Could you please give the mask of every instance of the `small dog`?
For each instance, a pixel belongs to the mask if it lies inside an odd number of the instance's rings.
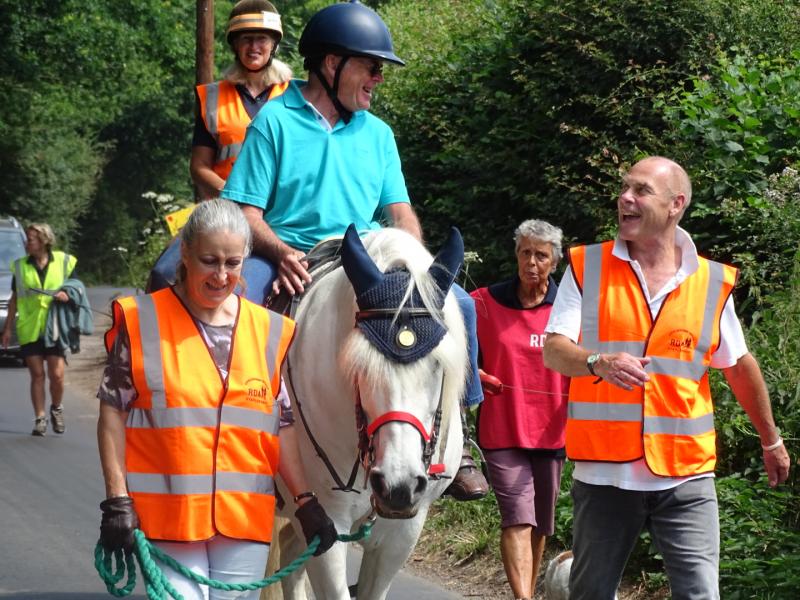
[[[570,551],[566,551],[559,554],[550,561],[546,569],[544,581],[545,598],[548,600],[569,600],[569,583],[570,571],[573,560],[573,553]]]
[[[566,551],[559,554],[550,561],[545,573],[544,584],[545,600],[569,600],[569,584],[570,572],[573,560],[573,553],[570,551]],[[615,600],[619,596],[615,595]]]

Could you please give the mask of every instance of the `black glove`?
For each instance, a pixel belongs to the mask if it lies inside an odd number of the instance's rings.
[[[100,504],[102,515],[100,530],[100,541],[106,551],[111,552],[121,548],[126,554],[132,552],[135,546],[134,530],[140,527],[139,519],[133,505],[133,499],[125,496],[108,498]]]
[[[333,523],[316,497],[313,498],[298,508],[295,514],[301,525],[308,545],[315,536],[319,536],[320,542],[314,556],[319,556],[328,550],[337,540],[337,532]]]

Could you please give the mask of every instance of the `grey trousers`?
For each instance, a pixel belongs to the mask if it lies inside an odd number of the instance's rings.
[[[719,600],[719,521],[717,500],[713,477],[690,480],[670,490],[651,492],[630,491],[610,486],[591,485],[575,480],[571,492],[573,503],[573,548],[574,558],[570,575],[570,600],[613,600],[629,556],[645,526],[664,560],[673,600]]]

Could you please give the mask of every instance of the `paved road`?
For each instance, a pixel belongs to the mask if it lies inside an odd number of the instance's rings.
[[[68,390],[65,396],[66,433],[58,437],[50,432],[43,438],[31,436],[32,419],[27,370],[12,363],[0,363],[0,597],[24,600],[107,600],[110,596],[94,570],[93,553],[98,534],[99,516],[98,504],[104,493],[95,437],[96,401]],[[389,594],[389,600],[457,600],[462,597],[401,572]],[[92,291],[92,307],[105,308],[107,296],[115,290],[104,288]],[[350,580],[354,582],[359,553],[353,551]],[[145,598],[140,579],[137,593],[130,597],[139,600]]]

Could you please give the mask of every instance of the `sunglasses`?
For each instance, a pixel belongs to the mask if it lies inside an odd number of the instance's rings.
[[[371,62],[369,69],[371,77],[375,77],[383,74],[383,63],[379,61],[375,60]]]

